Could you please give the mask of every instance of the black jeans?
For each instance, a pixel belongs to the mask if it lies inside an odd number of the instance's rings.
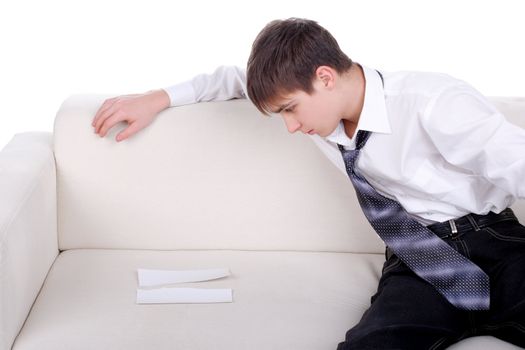
[[[484,216],[471,214],[455,220],[458,233],[453,233],[452,226],[448,221],[428,226],[431,230],[441,237],[451,246],[474,262],[489,275],[491,286],[490,311],[465,311],[456,308],[451,304],[428,283],[416,275],[395,255],[387,248],[386,257],[377,292],[371,298],[371,306],[364,314],[358,324],[346,333],[346,340],[338,345],[337,350],[364,349],[443,349],[464,338],[481,335],[490,335],[525,348],[525,226],[521,225],[510,208],[505,210],[499,214],[491,213]]]

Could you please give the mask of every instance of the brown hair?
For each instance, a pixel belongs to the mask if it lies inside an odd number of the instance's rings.
[[[271,112],[269,102],[297,90],[301,90],[309,94],[314,90],[312,84],[316,69],[322,65],[330,66],[340,74],[344,73],[352,66],[353,62],[340,48],[334,37],[325,29],[316,22],[308,19],[291,18],[284,20],[275,20],[267,24],[257,36],[253,44],[247,67],[247,91],[250,99],[261,113],[268,116]]]

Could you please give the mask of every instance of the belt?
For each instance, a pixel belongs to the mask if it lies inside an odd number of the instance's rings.
[[[455,237],[461,233],[473,230],[477,231],[484,227],[503,221],[512,220],[518,221],[518,220],[514,213],[510,208],[506,208],[502,212],[498,213],[490,212],[486,215],[470,214],[454,219],[429,225],[428,228],[441,238],[450,238]],[[393,253],[388,246],[386,249],[386,255],[387,261]]]

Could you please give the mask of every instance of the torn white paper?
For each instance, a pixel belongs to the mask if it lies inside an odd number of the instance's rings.
[[[221,278],[230,275],[230,270],[226,268],[195,270],[168,270],[146,269],[140,269],[139,267],[138,272],[139,287],[143,287],[156,286],[175,283],[196,282],[211,280]]]
[[[232,302],[232,289],[213,289],[191,288],[159,288],[157,289],[137,289],[137,304],[171,303],[217,303]]]

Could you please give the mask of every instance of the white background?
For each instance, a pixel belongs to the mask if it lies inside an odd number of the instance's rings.
[[[0,66],[0,149],[17,133],[28,131],[52,131],[55,114],[64,99],[75,93],[104,93],[116,95],[141,92],[171,85],[191,78],[198,73],[209,73],[222,64],[245,66],[255,35],[271,20],[292,17],[302,17],[315,20],[333,34],[349,57],[372,68],[389,71],[402,70],[418,70],[444,72],[467,81],[487,96],[525,96],[524,80],[525,76],[525,10],[521,0],[459,0],[305,1],[263,0],[255,2],[226,0],[222,1],[102,0],[27,0],[11,1],[3,0],[0,4],[0,29],[1,43]]]

